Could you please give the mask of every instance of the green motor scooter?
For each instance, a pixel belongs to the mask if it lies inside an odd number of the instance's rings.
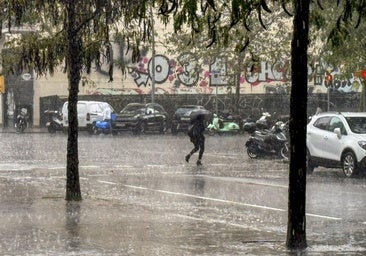
[[[241,130],[239,124],[234,121],[229,119],[225,119],[219,118],[217,114],[214,114],[213,117],[212,122],[207,126],[207,130],[209,135],[228,133],[241,133]]]

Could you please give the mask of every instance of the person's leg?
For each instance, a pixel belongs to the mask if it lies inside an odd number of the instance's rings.
[[[111,119],[108,119],[109,131],[110,134],[112,134],[112,126]]]
[[[194,147],[188,155],[187,154],[185,158],[186,162],[189,162],[190,157],[196,152],[200,149],[199,144],[199,142],[197,141],[193,141],[194,145]]]
[[[197,165],[202,165],[201,161],[203,156],[205,145],[205,138],[204,136],[200,139],[199,144],[199,153],[198,158]]]

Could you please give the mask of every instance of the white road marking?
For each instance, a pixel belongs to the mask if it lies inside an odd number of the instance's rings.
[[[145,187],[130,185],[122,184],[122,186],[134,189],[145,190],[146,190],[167,194],[188,197],[198,199],[222,203],[226,203],[230,204],[243,206],[261,209],[274,211],[283,212],[287,212],[287,210],[273,207],[271,207],[260,205],[244,203],[228,200],[199,196],[183,193],[169,191],[163,190],[158,190]],[[342,218],[335,217],[329,216],[321,215],[306,213],[307,216],[333,220],[342,220]],[[116,185],[118,183],[113,183],[106,181],[97,181],[103,183]]]
[[[116,165],[113,167],[118,168],[134,168],[134,166],[130,165]]]
[[[64,166],[60,167],[62,166],[58,167],[50,167],[47,169],[52,170],[64,169],[67,167]]]
[[[253,179],[242,178],[230,177],[217,177],[205,175],[194,175],[195,176],[199,176],[204,177],[208,179],[211,179],[227,181],[233,181],[241,183],[251,184],[264,186],[277,187],[281,188],[288,189],[288,187],[287,185],[283,185],[266,182],[260,182]],[[194,176],[193,175],[189,175],[192,176]]]
[[[80,168],[91,168],[89,169],[94,168],[100,168],[100,166],[92,165],[88,166],[80,166]]]
[[[257,231],[262,231],[258,228],[256,228],[252,226],[242,225],[230,222],[227,222],[223,220],[219,220],[207,218],[202,218],[185,215],[179,214],[173,214],[173,215],[178,217],[192,220],[205,222],[212,223],[222,224],[229,225],[235,227],[246,229],[256,230]]]
[[[113,185],[117,185],[117,183],[105,181],[98,180],[97,182],[107,184]]]

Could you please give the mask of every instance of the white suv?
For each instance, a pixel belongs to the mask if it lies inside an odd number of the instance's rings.
[[[77,104],[78,126],[79,130],[86,130],[90,133],[92,134],[93,132],[93,124],[97,121],[101,121],[103,118],[103,110],[105,109],[107,103],[113,111],[113,109],[108,103],[104,102],[96,101],[78,101]],[[67,128],[69,124],[68,119],[68,102],[65,102],[62,108],[62,123],[64,128]]]
[[[307,172],[312,173],[315,167],[320,166],[331,168],[337,168],[342,167],[345,177],[351,177],[355,175],[360,171],[365,169],[366,165],[366,112],[324,112],[313,116],[307,126]]]

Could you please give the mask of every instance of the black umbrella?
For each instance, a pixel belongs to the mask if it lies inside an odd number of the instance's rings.
[[[212,117],[212,113],[208,110],[204,109],[194,109],[196,110],[192,110],[189,116],[190,116],[191,121],[193,121],[197,119],[197,118],[201,116],[206,120],[210,120],[208,119]]]

